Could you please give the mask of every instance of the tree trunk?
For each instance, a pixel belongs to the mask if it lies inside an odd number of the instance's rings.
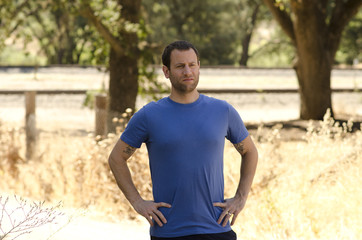
[[[242,41],[242,51],[241,58],[239,62],[240,65],[243,66],[247,66],[248,58],[249,60],[249,49],[252,35],[255,27],[258,14],[261,4],[257,4],[254,9],[251,18],[251,25],[245,37]]]
[[[297,53],[298,59],[294,67],[295,68],[299,84],[300,100],[300,119],[312,119],[321,120],[326,112],[328,108],[333,112],[332,107],[330,79],[335,50],[329,46],[336,45],[327,41],[334,41],[328,37],[328,29],[325,25],[324,17],[322,13],[323,9],[313,6],[303,6],[296,4],[294,6],[295,18],[294,25],[295,39],[297,47]]]
[[[112,121],[114,117],[120,118],[127,108],[135,109],[136,100],[138,92],[138,61],[140,53],[138,46],[138,37],[136,31],[128,31],[121,27],[119,32],[122,39],[118,46],[124,46],[123,51],[117,51],[114,44],[111,44],[110,58],[109,63],[110,74],[109,91],[108,127],[108,132],[114,132],[116,127]],[[140,15],[141,0],[119,0],[119,2],[122,7],[121,14],[125,20],[135,24],[139,23]]]
[[[334,58],[339,45],[343,30],[349,21],[358,11],[362,4],[362,0],[341,0],[337,1],[319,0],[321,1],[310,0],[300,1],[290,0],[290,11],[286,11],[283,1],[271,0],[263,0],[268,7],[282,28],[292,41],[296,48],[298,59],[294,67],[298,78],[301,103],[300,114],[300,119],[322,119],[329,107],[333,116],[331,94],[331,74]]]
[[[310,119],[314,119],[321,120],[328,109],[330,109],[333,116],[330,82],[331,64],[323,64],[322,62],[327,60],[321,60],[321,62],[317,63],[314,61],[309,61],[304,59],[296,63],[295,68],[299,84],[300,106],[300,118],[305,120]]]
[[[252,33],[248,33],[245,37],[242,42],[242,51],[241,58],[239,62],[240,66],[247,66],[247,64],[249,57],[249,49]]]
[[[118,29],[118,36],[113,35],[111,31],[106,27],[92,9],[89,2],[84,1],[81,10],[81,14],[91,22],[106,41],[110,44],[109,67],[110,74],[109,87],[109,99],[107,127],[109,132],[114,132],[117,126],[112,123],[114,117],[120,118],[127,108],[132,108],[134,111],[138,89],[138,61],[140,53],[138,46],[138,40],[137,31],[133,30],[127,30],[125,26],[125,22],[139,24],[140,14],[141,0],[119,0],[118,3],[121,7],[122,24],[121,22]]]
[[[109,101],[108,124],[108,132],[114,132],[116,126],[111,122],[114,117],[120,118],[122,113],[124,113],[127,108],[132,108],[134,111],[138,89],[138,73],[137,56],[119,55],[111,48],[109,65],[110,71],[109,94]]]

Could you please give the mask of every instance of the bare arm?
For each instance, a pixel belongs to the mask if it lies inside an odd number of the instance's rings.
[[[134,184],[132,180],[130,172],[127,164],[127,160],[131,157],[136,150],[136,148],[130,146],[123,141],[119,139],[112,151],[108,159],[109,165],[119,187],[124,194],[128,201],[133,205],[134,202],[138,201],[141,197]]]
[[[133,207],[139,214],[143,216],[149,221],[150,225],[154,225],[152,219],[160,226],[167,222],[162,213],[157,209],[160,207],[172,207],[166,203],[156,203],[152,201],[145,201],[140,195],[133,182],[129,168],[127,164],[127,160],[131,157],[136,150],[137,149],[129,145],[120,139],[119,139],[112,151],[108,159],[109,165],[119,187],[125,196]]]
[[[237,198],[244,199],[246,200],[248,196],[256,170],[258,159],[258,153],[254,143],[249,135],[245,140],[237,144],[234,144],[234,146],[240,154],[242,158],[242,162],[240,172],[240,179],[239,183],[235,197]]]
[[[222,207],[224,210],[220,216],[218,222],[220,225],[222,221],[225,227],[229,219],[233,214],[234,216],[232,219],[231,225],[233,225],[239,213],[241,212],[245,205],[251,186],[255,173],[258,160],[258,153],[256,148],[250,136],[249,136],[241,142],[233,145],[236,149],[241,155],[242,161],[240,172],[240,179],[238,187],[234,198],[225,200],[225,203],[214,203],[214,206]]]

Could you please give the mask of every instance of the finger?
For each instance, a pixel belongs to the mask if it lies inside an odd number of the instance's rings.
[[[224,228],[227,224],[229,220],[232,215],[231,213],[227,212],[227,215],[226,213],[223,223],[222,227],[223,226]]]
[[[162,207],[171,208],[171,205],[167,203],[161,202],[157,203],[156,202],[156,206],[157,208]]]
[[[217,222],[219,223],[217,224],[221,224],[222,220],[224,219],[227,214],[228,211],[224,210],[221,214]]]
[[[234,225],[235,222],[238,215],[239,214],[235,214],[234,212],[234,215],[232,219],[231,225]]]
[[[166,219],[162,213],[163,212],[161,212],[158,210],[156,210],[155,213],[162,222],[166,224],[167,222],[167,220]]]
[[[152,226],[154,225],[152,219],[150,215],[143,215],[147,220],[149,222],[150,226],[154,227]]]
[[[214,205],[212,206],[224,208],[227,206],[226,203],[216,202],[212,204]]]
[[[162,222],[160,220],[157,215],[156,215],[153,211],[151,215],[153,220],[161,227],[163,226]]]

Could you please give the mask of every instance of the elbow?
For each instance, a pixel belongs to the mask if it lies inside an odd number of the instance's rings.
[[[108,164],[111,169],[112,169],[112,167],[114,163],[114,161],[111,154],[110,154],[108,158]]]
[[[242,155],[242,159],[248,159],[252,160],[256,163],[258,162],[258,158],[259,156],[257,148],[256,148],[254,144],[253,147],[252,147],[247,151],[243,154]]]
[[[253,151],[252,152],[254,153],[252,153],[254,157],[252,158],[254,158],[256,163],[258,162],[259,154],[257,149],[254,145]]]
[[[114,156],[113,152],[109,155],[108,160],[108,164],[111,169],[113,169],[116,164],[116,160]]]
[[[126,160],[121,156],[113,151],[112,151],[108,158],[108,165],[110,166],[111,170],[112,170],[118,166],[119,167],[123,166],[123,163],[126,163]]]
[[[257,162],[258,160],[259,154],[257,149],[254,145],[254,150],[255,154],[254,152],[255,156]]]

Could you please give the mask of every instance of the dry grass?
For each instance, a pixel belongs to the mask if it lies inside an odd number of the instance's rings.
[[[352,134],[347,132],[348,126],[342,127],[336,126],[333,120],[327,116],[324,121],[317,127],[310,127],[305,136],[305,141],[295,142],[279,142],[278,137],[278,128],[272,129],[259,129],[258,138],[258,147],[260,155],[260,160],[256,177],[248,202],[242,216],[239,220],[236,229],[239,234],[247,239],[362,239],[362,207],[361,203],[362,193],[360,186],[362,185],[361,171],[362,167],[362,136],[361,131]]]
[[[361,172],[362,164],[362,132],[349,133],[347,125],[338,127],[328,115],[320,125],[311,125],[303,140],[290,142],[282,141],[279,136],[281,125],[269,129],[262,126],[254,136],[259,152],[260,158],[256,176],[248,201],[234,228],[242,239],[362,239],[362,207],[360,201],[362,194],[361,188],[362,184]],[[93,137],[73,136],[62,133],[41,133],[37,159],[30,162],[24,161],[24,131],[20,129],[7,129],[6,124],[0,124],[0,191],[34,199],[55,202],[63,201],[66,208],[86,208],[103,212],[109,216],[122,216],[133,219],[137,216],[116,186],[107,164],[107,158],[119,134],[109,135],[107,139],[97,142]],[[146,150],[142,147],[129,162],[135,183],[145,198],[151,199],[150,177]],[[238,180],[240,158],[231,145],[227,144],[225,151],[225,168],[226,196],[230,197],[234,194]]]
[[[0,240],[5,239],[16,239],[21,236],[30,233],[36,229],[41,227],[44,225],[49,224],[55,221],[59,217],[61,217],[65,214],[57,210],[61,207],[61,203],[53,207],[47,207],[44,205],[45,201],[36,203],[37,202],[29,203],[23,199],[15,196],[14,199],[15,205],[11,204],[11,200],[7,197],[0,196]]]

